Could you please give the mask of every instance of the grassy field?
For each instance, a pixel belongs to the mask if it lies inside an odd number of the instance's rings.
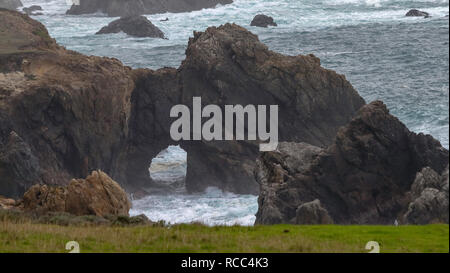
[[[369,252],[365,248],[367,241],[377,241],[380,246],[380,252],[449,252],[449,225],[408,226],[340,226],[336,225],[306,226],[281,225],[246,227],[237,226],[227,227],[209,227],[197,224],[185,224],[168,227],[160,226],[143,226],[125,227],[103,226],[68,226],[0,221],[0,252],[68,252],[65,248],[67,241],[78,241],[81,252],[210,252]]]

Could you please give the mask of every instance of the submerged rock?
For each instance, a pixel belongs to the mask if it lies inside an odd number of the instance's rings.
[[[255,16],[250,25],[252,26],[263,27],[273,26],[277,26],[272,17],[261,14]]]
[[[129,0],[125,1],[121,0],[80,0],[79,5],[72,5],[70,9],[65,13],[73,15],[87,14],[101,12],[106,14],[111,17],[135,16],[145,14],[156,14],[169,12],[173,13],[180,12],[187,12],[204,9],[205,8],[213,8],[219,4],[229,4],[233,2],[232,0],[166,0],[162,1],[158,0]]]
[[[385,105],[381,101],[376,101],[362,107],[355,118],[338,132],[333,144],[323,149],[302,143],[280,143],[278,151],[262,153],[258,160],[255,175],[260,185],[259,207],[256,220],[256,224],[297,223],[297,208],[316,199],[320,200],[323,210],[327,212],[335,224],[391,224],[396,219],[402,219],[412,201],[409,192],[413,186],[414,192],[422,192],[419,182],[413,184],[417,172],[421,171],[424,167],[428,167],[438,174],[444,171],[448,164],[449,151],[442,147],[439,142],[430,136],[411,132],[396,118],[390,115]],[[448,202],[447,196],[447,203],[439,201],[440,205],[436,205],[433,214],[442,215],[442,209]],[[434,190],[426,192],[426,199],[438,195]],[[446,222],[445,218],[436,218]]]
[[[74,179],[66,186],[55,186],[41,185],[37,184],[33,186],[24,194],[22,203],[24,211],[33,211],[41,214],[49,212],[66,212],[75,215],[94,215],[98,216],[117,215],[127,215],[131,205],[126,194],[121,187],[104,173],[100,171],[94,171],[85,179]]]
[[[34,12],[36,11],[41,11],[42,9],[42,7],[37,5],[33,5],[29,7],[24,7],[23,10],[26,14],[31,15],[40,15],[37,13]]]
[[[412,17],[429,17],[429,13],[415,9],[412,9],[408,11],[405,16]]]
[[[133,17],[127,17],[121,18],[110,23],[95,34],[101,34],[116,33],[123,32],[129,35],[137,37],[142,37],[165,38],[164,33],[158,28],[154,25],[144,16],[137,16]]]
[[[21,1],[19,0],[0,0],[0,8],[8,9],[11,10],[15,10],[23,5]]]

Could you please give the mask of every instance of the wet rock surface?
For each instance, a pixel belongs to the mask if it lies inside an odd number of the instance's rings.
[[[267,28],[269,26],[277,26],[272,17],[264,15],[265,14],[259,14],[255,16],[250,25],[252,26],[263,27]]]
[[[411,10],[407,12],[405,16],[412,17],[429,17],[429,13],[415,9],[411,9]]]
[[[163,32],[149,21],[145,16],[134,16],[130,17],[124,17],[114,21],[110,23],[106,26],[99,30],[96,34],[101,34],[116,33],[123,32],[131,36],[138,37],[165,38]]]

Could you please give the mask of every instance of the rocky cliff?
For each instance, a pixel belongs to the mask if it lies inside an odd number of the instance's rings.
[[[225,105],[279,105],[279,139],[285,141],[302,141],[321,146],[330,144],[339,127],[347,123],[364,102],[344,76],[320,67],[320,60],[312,55],[286,56],[271,51],[254,35],[242,27],[232,24],[227,24],[219,27],[210,27],[204,32],[196,32],[189,41],[185,59],[178,69],[163,69],[156,71],[144,70],[136,71],[138,80],[132,98],[132,115],[130,121],[130,139],[132,143],[131,154],[127,161],[130,167],[127,181],[145,181],[148,176],[147,168],[152,158],[170,143],[169,132],[171,121],[168,114],[172,106],[178,103],[191,106],[193,96],[202,97],[202,105],[213,104],[218,105],[223,109]],[[258,188],[253,177],[253,170],[258,152],[258,143],[247,141],[182,141],[181,146],[188,152],[186,185],[190,191],[204,190],[208,186],[217,186],[228,191],[257,193]]]
[[[232,3],[232,0],[166,0],[162,1],[158,0],[80,0],[80,5],[73,5],[67,12],[67,14],[74,15],[87,14],[101,12],[106,14],[111,17],[119,17],[146,14],[153,14],[169,12],[177,13],[178,12],[187,12],[204,9],[205,8],[212,8],[220,4],[224,5]]]
[[[55,184],[66,184],[73,178],[84,177],[92,170],[101,169],[108,173],[115,169],[123,153],[128,133],[128,121],[130,114],[130,97],[135,84],[130,75],[131,69],[122,65],[118,60],[108,58],[88,57],[65,49],[59,46],[51,39],[43,25],[25,15],[12,11],[0,10],[0,101],[0,194],[15,197],[21,196],[27,188],[36,183]]]
[[[382,102],[376,101],[362,107],[355,118],[348,124],[339,130],[333,144],[325,148],[321,148],[304,143],[280,143],[278,151],[263,153],[258,160],[255,175],[261,189],[256,223],[263,224],[287,223],[306,224],[323,224],[332,222],[342,224],[393,224],[396,219],[401,223],[413,223],[448,222],[448,174],[449,152],[430,136],[411,132],[396,118],[392,116]],[[447,168],[446,174],[440,175]]]
[[[173,142],[168,131],[173,120],[169,115],[171,107],[179,103],[191,106],[193,96],[202,96],[202,104],[230,105],[279,105],[279,140],[284,141],[303,141],[319,146],[330,145],[339,127],[349,122],[364,102],[344,76],[320,67],[320,60],[312,55],[285,56],[271,51],[246,29],[233,24],[209,28],[204,32],[196,32],[189,42],[186,52],[186,58],[178,69],[166,68],[155,71],[147,69],[132,70],[115,59],[85,56],[60,47],[49,36],[44,26],[25,15],[2,10],[0,14],[0,26],[3,37],[0,42],[0,172],[0,194],[18,197],[34,183],[65,184],[72,178],[85,177],[92,170],[101,169],[127,189],[132,190],[153,185],[147,170],[152,158]],[[181,141],[181,145],[188,153],[186,186],[190,191],[198,191],[212,185],[235,192],[259,192],[253,174],[259,144],[255,141]]]

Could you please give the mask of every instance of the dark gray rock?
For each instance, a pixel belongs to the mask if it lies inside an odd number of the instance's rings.
[[[145,16],[136,16],[132,17],[127,17],[121,18],[110,23],[95,34],[103,34],[116,33],[123,32],[131,36],[142,37],[165,38],[163,32],[149,21]]]
[[[429,17],[429,13],[415,9],[411,9],[411,10],[407,12],[405,16],[412,17]]]
[[[277,26],[272,17],[261,14],[255,16],[250,25],[252,26],[263,27],[273,26]]]
[[[125,1],[121,0],[80,0],[80,5],[74,5],[65,13],[72,15],[89,14],[91,13],[102,12],[111,17],[116,17],[133,16],[145,14],[154,14],[170,12],[174,13],[179,12],[187,12],[204,9],[205,8],[213,8],[219,4],[229,4],[233,2],[232,0],[166,0],[162,1],[158,0],[129,0]]]
[[[0,195],[11,196],[17,196],[24,192],[29,187],[33,184],[39,181],[41,173],[38,159],[32,152],[28,144],[15,132],[11,131],[6,139],[2,140],[0,138],[0,181],[1,185],[0,190]],[[0,128],[1,129],[7,129],[5,128]]]
[[[404,216],[406,223],[412,224],[449,223],[449,172],[448,168],[440,175],[432,169],[428,167],[417,173],[416,178],[411,188],[411,193],[413,201],[409,204],[408,210]]]
[[[37,5],[33,5],[29,7],[24,7],[23,10],[26,14],[31,15],[37,15],[40,13],[35,13],[35,11],[41,11],[42,9],[42,7]]]
[[[411,199],[409,192],[413,186],[413,191],[421,192],[424,187],[418,182],[413,185],[417,172],[427,167],[440,174],[448,165],[449,152],[430,136],[411,132],[396,118],[390,115],[386,107],[382,102],[376,101],[362,107],[352,121],[338,131],[334,144],[322,149],[313,148],[303,143],[280,143],[278,151],[262,153],[257,162],[255,176],[260,185],[259,207],[256,220],[258,224],[292,223],[297,215],[297,209],[303,204],[319,199],[333,221],[339,224],[392,224],[395,219],[401,219],[408,209]],[[427,191],[427,198],[437,194],[433,191]],[[428,182],[423,184],[437,184]]]
[[[22,6],[22,4],[20,0],[0,0],[0,8],[3,8],[11,10],[15,10],[20,7]]]

